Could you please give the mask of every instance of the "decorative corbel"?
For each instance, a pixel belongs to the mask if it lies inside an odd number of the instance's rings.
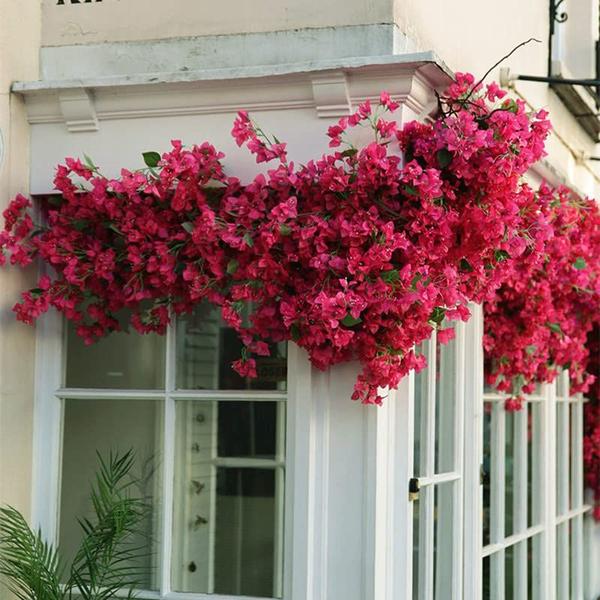
[[[71,132],[79,132],[96,131],[100,128],[92,96],[88,90],[84,88],[73,88],[64,90],[59,93],[59,102],[61,110],[67,129]]]
[[[345,72],[335,72],[324,74],[316,74],[312,76],[312,84],[314,101],[318,117],[325,118],[341,117],[351,113],[351,105]]]

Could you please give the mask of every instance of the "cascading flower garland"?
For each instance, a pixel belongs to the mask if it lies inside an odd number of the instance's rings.
[[[522,102],[509,99],[494,83],[483,88],[470,74],[459,74],[439,103],[438,117],[430,123],[411,122],[399,127],[392,115],[399,105],[385,92],[373,108],[368,101],[328,130],[332,152],[297,168],[288,158],[285,144],[270,138],[241,111],[231,131],[239,146],[245,145],[259,163],[273,161],[276,166],[245,184],[224,172],[223,155],[208,142],[186,149],[176,140],[168,153],[144,153],[147,170],[121,172],[120,178],[106,179],[91,160],[68,159],[56,169],[55,186],[60,194],[43,203],[43,224],[33,224],[30,200],[19,195],[4,212],[5,228],[0,233],[0,261],[25,266],[39,258],[51,268],[14,308],[19,319],[30,324],[51,306],[77,324],[77,332],[89,343],[120,328],[117,315],[127,307],[136,331],[163,333],[173,315],[189,312],[202,300],[219,306],[224,320],[237,331],[246,348],[233,366],[243,376],[256,376],[255,355],[269,355],[269,343],[290,340],[305,348],[313,364],[322,370],[342,361],[358,359],[362,366],[352,397],[366,403],[381,403],[380,388],[395,387],[409,370],[423,368],[426,359],[413,351],[436,327],[442,343],[452,337],[451,321],[469,317],[468,302],[484,303],[487,381],[510,395],[505,408],[516,411],[537,382],[553,380],[559,368],[569,368],[574,392],[588,390],[584,456],[587,482],[600,505],[600,383],[597,379],[600,348],[600,214],[596,202],[576,197],[568,188],[532,190],[520,177],[544,154],[544,142],[550,126],[545,112],[527,113]],[[373,129],[373,141],[359,148],[351,143],[359,127]]]
[[[520,409],[524,393],[531,393],[537,383],[553,381],[559,369],[569,369],[572,393],[586,392],[594,378],[587,369],[590,356],[587,337],[594,325],[600,323],[600,209],[594,200],[578,198],[569,188],[561,187],[555,190],[543,184],[537,194],[537,209],[548,234],[540,252],[525,251],[520,260],[516,261],[492,299],[484,304],[485,328],[484,345],[487,360],[486,375],[489,383],[513,396],[506,404],[509,409]]]
[[[255,376],[254,355],[268,355],[268,342],[292,340],[307,350],[312,364],[321,369],[356,357],[363,365],[352,397],[367,403],[381,403],[379,388],[395,386],[410,369],[422,369],[426,360],[412,349],[443,323],[469,317],[467,303],[489,298],[525,252],[534,257],[548,235],[540,220],[536,195],[519,179],[544,153],[544,141],[550,126],[544,111],[528,115],[522,102],[508,99],[494,83],[483,88],[469,75],[459,75],[440,103],[440,117],[429,124],[411,122],[400,128],[389,116],[399,107],[385,92],[374,109],[368,101],[328,130],[334,152],[297,168],[287,160],[286,145],[268,137],[241,111],[232,132],[239,146],[245,144],[259,162],[276,161],[275,167],[246,184],[224,173],[222,154],[207,142],[187,150],[177,141],[169,153],[144,155],[150,168],[143,172],[122,171],[120,179],[105,179],[91,162],[69,159],[56,170],[55,185],[61,195],[45,206],[46,225],[34,225],[28,211],[31,202],[19,195],[8,208],[0,244],[13,262],[25,266],[38,257],[52,268],[15,308],[19,320],[30,323],[52,305],[77,325],[77,333],[90,342],[120,327],[116,315],[123,308],[131,309],[131,325],[140,332],[164,332],[172,313],[186,313],[204,298],[221,307],[224,320],[239,333],[247,351],[233,366],[243,376]],[[354,127],[372,127],[375,140],[359,149],[350,143]],[[451,337],[452,328],[442,328],[438,335],[443,342]],[[250,323],[243,323],[241,314],[251,306]]]

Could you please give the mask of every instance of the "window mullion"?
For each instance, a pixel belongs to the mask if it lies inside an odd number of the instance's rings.
[[[527,530],[528,491],[527,487],[528,477],[527,450],[528,452],[527,427],[528,408],[526,404],[523,410],[514,413],[514,453],[515,457],[514,468],[514,484],[513,529],[516,534]],[[514,574],[508,574],[515,578],[514,597],[519,598],[527,598],[528,569],[527,548],[527,542],[516,544],[514,551]]]
[[[504,405],[495,402],[492,409],[491,454],[492,459],[491,466],[491,515],[490,540],[492,544],[502,542],[505,536],[505,414]],[[491,596],[493,600],[503,600],[505,595],[505,569],[504,550],[501,550],[491,556]]]
[[[425,488],[421,493],[419,501],[419,590],[423,600],[433,600],[434,586],[434,569],[435,485]],[[435,329],[429,341],[427,358],[428,366],[427,389],[426,400],[423,404],[421,416],[421,438],[420,471],[422,476],[431,477],[435,472],[435,439],[436,423],[435,414],[436,392],[436,362],[437,353],[436,334]]]
[[[583,399],[579,394],[574,404],[571,405],[571,458],[572,462],[571,475],[572,479],[571,500],[571,509],[578,509],[583,506]],[[572,598],[583,598],[584,590],[583,519],[583,515],[578,515],[573,519],[571,532],[572,540],[571,564],[572,578],[572,585],[571,594]]]
[[[54,391],[63,383],[64,364],[63,355],[63,324],[61,316],[52,310],[39,319],[36,332],[34,425],[32,478],[36,492],[32,494],[32,524],[41,529],[48,541],[58,542],[62,434],[63,412],[63,403]]]
[[[556,383],[544,385],[546,400],[541,404],[540,441],[541,446],[540,461],[540,468],[534,476],[539,479],[536,483],[536,488],[541,491],[542,521],[544,529],[541,539],[540,569],[536,574],[539,579],[539,598],[546,600],[556,600],[556,594],[556,507]],[[536,501],[539,496],[535,495]]]
[[[483,457],[483,394],[484,390],[483,379],[483,319],[481,306],[471,305],[472,318],[465,324],[464,409],[465,420],[464,425],[464,503],[463,512],[469,517],[465,520],[463,554],[464,571],[463,576],[463,599],[468,600],[480,600],[482,591],[482,510],[483,500],[480,470]]]
[[[163,489],[161,505],[162,509],[162,536],[159,588],[163,597],[171,592],[171,564],[173,541],[173,513],[174,479],[175,447],[176,413],[175,401],[170,394],[175,390],[176,364],[176,327],[174,322],[167,328],[165,371],[165,382],[166,392],[164,404],[163,445]]]

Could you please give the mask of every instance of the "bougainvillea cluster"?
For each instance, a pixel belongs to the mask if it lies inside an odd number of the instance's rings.
[[[571,393],[586,392],[594,378],[587,369],[590,356],[587,338],[595,323],[600,322],[600,209],[594,200],[580,198],[565,186],[555,189],[542,185],[536,195],[538,213],[548,233],[540,252],[533,252],[528,248],[507,274],[505,280],[492,299],[484,304],[485,326],[484,345],[487,359],[486,374],[489,383],[513,396],[509,401],[508,408],[520,408],[523,394],[532,392],[537,383],[553,381],[559,369],[568,369],[571,381]]]
[[[91,162],[69,159],[56,170],[55,185],[60,195],[44,205],[45,225],[35,225],[29,214],[29,200],[19,196],[5,212],[6,224],[0,242],[13,263],[25,266],[38,257],[51,267],[15,308],[18,318],[30,324],[52,305],[77,325],[77,333],[90,343],[119,328],[118,312],[130,308],[132,326],[140,332],[164,332],[172,315],[188,312],[203,299],[221,307],[224,320],[238,332],[247,349],[234,366],[243,377],[255,375],[255,355],[269,354],[268,342],[291,340],[306,349],[313,364],[320,369],[355,358],[363,365],[352,397],[367,403],[381,402],[380,388],[395,387],[408,370],[422,368],[426,361],[412,350],[437,327],[441,341],[451,338],[450,320],[469,318],[467,303],[489,299],[523,253],[536,256],[549,234],[533,192],[520,178],[542,155],[549,124],[544,111],[530,115],[522,102],[503,98],[504,94],[495,84],[483,88],[469,75],[459,75],[440,102],[440,115],[430,123],[410,122],[400,128],[392,115],[399,105],[385,92],[373,107],[368,101],[328,130],[332,152],[299,167],[288,161],[285,143],[269,139],[244,112],[238,114],[232,133],[239,145],[245,145],[259,162],[272,162],[273,168],[245,183],[225,173],[222,153],[206,142],[188,149],[178,142],[165,154],[146,153],[147,170],[133,172],[122,170],[120,178],[106,179]],[[351,142],[358,127],[373,129],[373,141],[357,149]],[[250,310],[249,323],[241,318]]]

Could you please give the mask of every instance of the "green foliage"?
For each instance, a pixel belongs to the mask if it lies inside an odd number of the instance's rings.
[[[134,493],[136,482],[131,475],[134,462],[133,451],[121,455],[111,453],[107,461],[98,454],[99,468],[90,495],[93,510],[91,517],[78,520],[84,536],[69,569],[64,563],[57,548],[45,541],[40,531],[33,532],[24,518],[16,509],[9,507],[0,509],[0,574],[5,576],[7,587],[21,600],[69,600],[75,596],[88,600],[109,600],[120,590],[128,590],[130,597],[147,575],[141,559],[148,555],[148,544],[141,541],[140,534],[149,512],[149,507],[144,498]]]

